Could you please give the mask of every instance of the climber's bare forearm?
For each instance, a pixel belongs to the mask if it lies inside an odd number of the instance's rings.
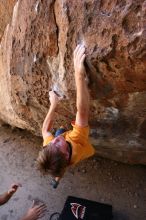
[[[80,126],[84,126],[83,127],[88,125],[89,108],[89,94],[85,79],[84,77],[79,77],[78,79],[78,76],[76,80],[77,94],[77,100],[76,102],[77,108],[76,121],[76,123],[77,121]]]
[[[84,64],[85,54],[85,50],[84,46],[80,45],[78,45],[75,50],[74,53],[74,60],[75,74],[75,78],[77,93],[77,99],[76,103],[77,107],[76,122],[79,126],[87,126],[88,124],[89,106],[89,93],[85,77],[86,72]]]
[[[76,80],[77,96],[77,109],[81,111],[87,109],[89,109],[89,94],[85,79],[85,77],[83,76],[78,77],[77,75]]]
[[[42,130],[42,135],[44,139],[47,135],[48,137],[48,132],[49,132],[52,126],[55,116],[55,112],[59,101],[59,97],[57,96],[55,92],[51,91],[49,93],[49,99],[51,104],[50,105],[49,111],[48,112],[43,123]]]
[[[42,130],[42,134],[43,138],[49,135],[48,134],[48,133],[52,127],[55,116],[55,114],[56,106],[53,106],[51,105],[49,110],[43,123]]]

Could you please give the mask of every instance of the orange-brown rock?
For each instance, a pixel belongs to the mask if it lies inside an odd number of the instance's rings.
[[[57,112],[55,127],[61,124],[66,125],[75,117],[75,89],[73,63],[73,51],[77,43],[84,43],[87,49],[86,69],[90,79],[91,105],[90,117],[91,133],[91,141],[95,145],[99,155],[124,162],[133,163],[146,164],[146,53],[146,1],[142,0],[128,1],[112,0],[88,0],[84,1],[80,0],[75,1],[67,0],[62,1],[58,0],[43,1],[37,0],[30,0],[29,2],[24,0],[18,0],[14,8],[13,13],[12,20],[6,28],[1,42],[0,55],[0,118],[4,121],[12,125],[33,131],[36,135],[40,135],[41,125],[49,107],[48,90],[54,87],[67,97],[61,102]]]
[[[11,20],[13,9],[14,5],[16,2],[16,0],[1,0],[0,3],[0,41],[1,39],[1,38],[7,25]]]

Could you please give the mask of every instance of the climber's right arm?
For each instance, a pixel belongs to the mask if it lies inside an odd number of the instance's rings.
[[[57,107],[57,105],[59,101],[59,97],[52,91],[49,92],[50,107],[45,119],[43,123],[42,129],[42,133],[43,139],[44,139],[50,135],[51,135],[50,130],[52,126],[55,116],[55,112]]]

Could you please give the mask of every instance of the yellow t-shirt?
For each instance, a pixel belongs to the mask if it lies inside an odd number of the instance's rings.
[[[67,141],[71,143],[72,149],[72,153],[70,165],[73,165],[79,162],[80,161],[85,159],[91,156],[95,153],[95,150],[91,144],[90,144],[88,136],[89,136],[89,127],[81,127],[72,123],[73,129],[73,130],[68,131],[61,134],[65,139]],[[43,146],[47,145],[50,141],[54,139],[54,137],[51,133],[51,135],[44,139]]]

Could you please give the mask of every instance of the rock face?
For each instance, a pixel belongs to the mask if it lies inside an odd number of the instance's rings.
[[[146,53],[146,1],[142,0],[128,1],[110,0],[99,0],[74,1],[66,0],[62,1],[58,0],[46,0],[42,1],[32,0],[28,1],[22,0],[16,3],[14,9],[11,23],[7,25],[1,41],[0,51],[0,117],[5,123],[29,130],[40,136],[41,125],[49,107],[48,92],[53,87],[66,96],[57,110],[55,128],[61,124],[67,126],[75,116],[75,89],[73,63],[73,51],[77,43],[81,43],[85,44],[87,51],[86,68],[91,81],[90,89],[91,93],[91,109],[90,114],[91,136],[91,140],[97,150],[98,155],[128,163],[135,164],[146,164]]]
[[[1,39],[3,34],[6,26],[10,21],[12,16],[13,8],[16,1],[17,0],[1,0],[0,3],[0,41]]]

